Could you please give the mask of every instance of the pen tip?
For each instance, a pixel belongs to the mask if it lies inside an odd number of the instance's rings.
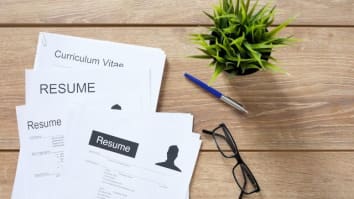
[[[243,107],[239,109],[242,113],[246,114],[250,113]]]

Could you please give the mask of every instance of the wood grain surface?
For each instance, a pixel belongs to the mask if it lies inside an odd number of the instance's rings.
[[[354,153],[350,152],[329,152],[325,153],[321,152],[245,152],[241,154],[256,177],[261,187],[261,192],[245,198],[265,199],[268,198],[296,199],[300,198],[323,199],[348,199],[352,191],[349,187],[354,184],[354,180],[351,175],[354,171]],[[231,171],[236,161],[224,158],[217,152],[201,152],[191,185],[191,199],[201,198],[205,199],[226,198],[238,198],[239,191],[233,179]],[[16,170],[17,152],[0,152],[0,162],[5,163],[0,165],[0,198],[5,199],[10,198],[14,176]]]
[[[22,1],[16,0],[2,0],[0,3],[0,24],[75,24],[79,25],[102,24],[155,24],[163,25],[168,24],[172,25],[183,24],[210,24],[209,20],[201,11],[212,12],[212,6],[218,3],[218,0],[213,0],[209,1],[203,0],[181,0],[175,1],[169,0],[105,0],[101,1],[79,0],[63,0],[59,1],[41,0],[32,1],[26,0]],[[297,20],[292,24],[301,25],[350,25],[354,25],[354,0],[299,0],[295,1],[285,0],[273,0],[278,8],[278,14],[275,22],[278,23],[290,17],[297,16]],[[260,0],[261,5],[265,4],[268,0]]]
[[[167,59],[158,110],[165,112],[188,112],[194,115],[194,132],[201,132],[202,128],[211,129],[221,122],[225,122],[229,126],[245,160],[255,175],[261,187],[261,192],[244,198],[281,199],[287,198],[294,199],[349,199],[353,198],[354,172],[354,0],[301,0],[297,1],[275,0],[278,10],[276,24],[292,16],[298,17],[283,34],[296,36],[300,41],[289,47],[276,49],[273,54],[279,61],[279,65],[286,70],[287,74],[258,73],[248,76],[232,78],[224,74],[213,84],[214,87],[245,104],[251,114],[243,115],[215,99],[183,78],[183,73],[188,72],[207,82],[212,74],[212,69],[207,67],[208,61],[192,59],[187,56],[199,53],[189,39],[190,34],[208,31],[205,26],[210,25],[208,18],[203,15],[202,11],[212,12],[211,7],[219,0],[148,0],[105,0],[101,1],[79,0],[74,1],[68,0],[57,1],[1,0],[0,6],[0,199],[9,199],[15,174],[19,146],[16,123],[15,106],[24,104],[24,72],[26,68],[32,68],[37,41],[38,33],[44,31],[161,48],[167,53]],[[221,157],[210,137],[202,135],[203,145],[191,184],[191,199],[238,198],[239,191],[232,177],[231,170],[235,162]],[[260,4],[265,4],[266,0],[260,0]]]

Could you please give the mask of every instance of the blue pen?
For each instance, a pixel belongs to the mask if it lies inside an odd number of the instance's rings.
[[[217,98],[229,105],[244,113],[248,113],[248,112],[243,105],[236,101],[231,98],[224,95],[222,93],[215,89],[209,86],[205,83],[198,79],[187,73],[184,74],[185,77],[201,87],[202,88],[207,91],[213,95]]]

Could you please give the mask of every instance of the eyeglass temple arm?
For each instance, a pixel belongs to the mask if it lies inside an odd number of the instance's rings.
[[[208,134],[213,135],[213,134],[217,136],[221,137],[225,139],[225,136],[221,135],[217,133],[215,133],[212,131],[207,130],[203,129],[202,132]]]
[[[203,129],[202,132],[208,134],[213,134],[213,132],[208,130]]]

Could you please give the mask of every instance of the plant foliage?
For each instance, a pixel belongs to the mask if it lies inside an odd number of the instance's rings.
[[[220,0],[219,5],[215,6],[212,15],[208,13],[204,12],[213,22],[213,26],[209,28],[210,34],[192,34],[192,40],[201,47],[198,49],[204,53],[201,55],[194,55],[193,58],[212,59],[210,66],[215,68],[211,81],[214,81],[222,71],[226,71],[236,75],[240,75],[245,74],[251,71],[263,70],[280,71],[281,69],[272,63],[275,59],[270,55],[273,48],[287,44],[292,41],[291,37],[277,37],[277,34],[293,20],[292,18],[275,27],[270,30],[268,28],[273,24],[276,8],[268,3],[263,6],[258,7],[258,0],[252,6],[249,0]]]

